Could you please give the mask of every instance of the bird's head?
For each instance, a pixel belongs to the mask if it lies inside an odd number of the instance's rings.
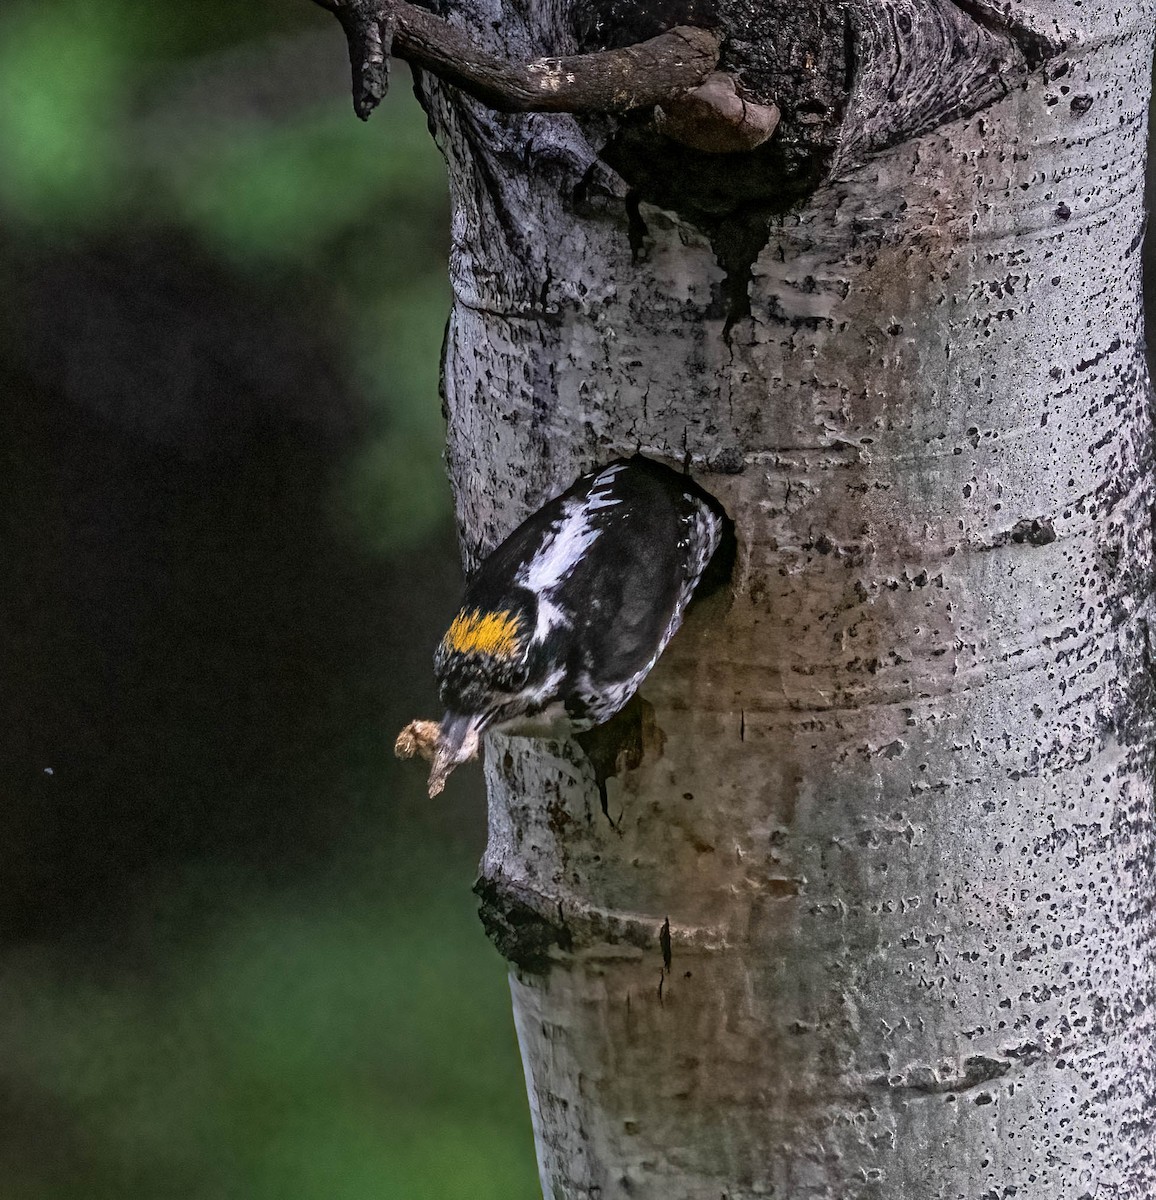
[[[447,710],[440,725],[430,779],[430,795],[438,793],[452,769],[477,755],[480,738],[487,728],[515,714],[530,676],[531,648],[535,631],[536,605],[533,595],[524,593],[494,606],[465,606],[456,616],[435,652],[435,670],[441,699]]]

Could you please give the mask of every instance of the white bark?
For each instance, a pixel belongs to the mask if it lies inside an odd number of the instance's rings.
[[[732,596],[689,621],[644,689],[662,732],[642,766],[609,784],[611,822],[602,815],[590,768],[575,746],[492,737],[486,750],[491,834],[483,865],[485,910],[507,953],[546,1196],[562,1198],[913,1200],[1149,1200],[1156,1192],[1154,1147],[1152,721],[1147,633],[1151,556],[1149,391],[1141,348],[1139,247],[1151,26],[1149,7],[1039,2],[1077,40],[999,101],[846,168],[777,222],[753,269],[750,311],[724,337],[723,276],[707,239],[686,220],[643,204],[647,253],[634,263],[622,203],[606,170],[573,194],[595,157],[577,124],[567,117],[490,117],[471,102],[433,100],[455,187],[455,297],[445,357],[450,461],[467,555],[473,558],[589,466],[635,450],[692,465],[735,518],[741,553]],[[526,26],[502,29],[515,49],[548,48],[556,4],[526,2]]]

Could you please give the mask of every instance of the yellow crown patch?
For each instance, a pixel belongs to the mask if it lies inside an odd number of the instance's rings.
[[[479,653],[505,659],[516,657],[518,651],[517,636],[519,628],[519,619],[508,611],[488,612],[462,610],[456,616],[443,640],[443,644],[451,651],[463,654]]]

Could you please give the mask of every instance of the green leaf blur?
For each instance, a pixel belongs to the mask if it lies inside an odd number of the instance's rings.
[[[38,961],[9,968],[0,1002],[0,1035],[8,1093],[33,1098],[84,1132],[67,1155],[39,1163],[31,1145],[23,1162],[7,1157],[5,1197],[181,1197],[187,1200],[312,1200],[320,1195],[335,1200],[507,1200],[534,1195],[533,1159],[504,983],[494,957],[480,940],[460,857],[451,870],[420,851],[400,870],[407,901],[379,895],[364,877],[249,901],[245,911],[202,930],[194,943],[180,930],[148,974],[123,980],[77,976],[73,962]],[[23,1114],[15,1128],[37,1124]]]
[[[443,436],[437,387],[441,332],[450,298],[443,259],[447,225],[443,166],[400,68],[387,108],[371,126],[352,119],[348,97],[333,95],[333,81],[345,82],[344,49],[335,23],[304,22],[303,39],[329,44],[333,70],[329,88],[319,94],[294,76],[302,52],[283,32],[276,41],[227,48],[220,88],[198,59],[181,57],[181,48],[208,56],[213,38],[238,37],[262,28],[260,4],[233,27],[224,18],[235,6],[204,3],[197,22],[178,10],[172,25],[142,0],[111,0],[96,7],[78,0],[17,3],[0,15],[0,156],[0,218],[16,226],[72,237],[112,227],[174,227],[186,230],[235,271],[315,296],[317,319],[348,340],[348,359],[363,381],[364,415],[373,436],[335,483],[333,512],[337,527],[374,555],[418,545],[450,517],[448,488],[433,452]]]

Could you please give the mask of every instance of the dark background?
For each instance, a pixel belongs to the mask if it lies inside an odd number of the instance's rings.
[[[477,925],[470,888],[484,837],[484,800],[477,768],[459,771],[436,803],[425,799],[421,767],[393,762],[392,737],[412,717],[437,715],[429,660],[461,587],[440,450],[437,361],[449,296],[444,272],[449,223],[442,166],[403,75],[368,127],[352,117],[340,29],[308,1],[2,0],[0,45],[0,1200],[529,1200],[539,1192],[502,964]]]
[[[461,588],[441,454],[438,355],[449,299],[445,262],[449,224],[443,168],[402,70],[385,109],[366,127],[352,116],[343,41],[336,21],[304,0],[201,0],[185,6],[146,0],[3,0],[0,32],[0,1200],[264,1200],[527,1200],[539,1192],[503,965],[478,926],[471,887],[484,837],[484,798],[477,769],[459,771],[436,804],[425,799],[421,766],[394,763],[391,740],[411,717],[438,715],[429,661]]]

